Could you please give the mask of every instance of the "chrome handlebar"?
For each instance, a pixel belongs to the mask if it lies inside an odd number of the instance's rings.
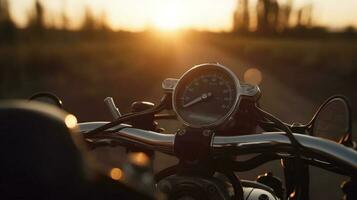
[[[294,150],[288,138],[283,132],[271,132],[267,133],[249,135],[227,136],[213,136],[211,147],[213,155],[225,154],[230,153],[235,155],[239,155],[255,153],[270,152],[278,153],[282,157],[286,157],[291,156],[291,152]],[[321,138],[299,134],[294,134],[295,137],[304,148],[302,150],[302,154],[305,159],[315,162],[319,162],[336,166],[340,166],[348,170],[352,170],[352,173],[356,171],[357,167],[357,151],[334,142]],[[133,128],[129,125],[125,124],[121,124],[108,130],[112,133],[107,135],[112,139],[114,139],[122,143],[133,144],[136,146],[147,148],[171,155],[174,155],[173,146],[174,148],[175,134],[165,134],[139,129]],[[108,122],[88,122],[86,123],[79,123],[79,127],[80,131],[83,135],[87,132]]]

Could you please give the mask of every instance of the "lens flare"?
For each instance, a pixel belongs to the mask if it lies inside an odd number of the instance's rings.
[[[261,83],[262,79],[263,79],[262,74],[260,70],[256,68],[251,68],[247,70],[246,70],[244,74],[244,81],[247,83],[254,85],[259,85]]]
[[[77,118],[73,115],[70,114],[66,116],[65,119],[65,123],[67,127],[71,129],[76,127],[77,125]]]
[[[134,164],[135,165],[145,167],[143,166],[148,166],[150,164],[150,160],[148,156],[144,153],[143,152],[140,152],[136,153],[130,153],[128,157],[130,162]]]
[[[118,180],[122,179],[123,175],[123,173],[121,169],[117,168],[112,168],[109,175],[110,175],[110,177],[114,180]]]

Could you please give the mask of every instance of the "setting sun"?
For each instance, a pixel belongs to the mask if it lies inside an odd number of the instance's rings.
[[[154,17],[153,21],[155,28],[156,28],[163,31],[172,31],[177,30],[181,28],[186,25],[182,22],[182,16],[180,16],[180,11],[178,6],[177,4],[176,6],[174,2],[167,2],[166,4],[162,5],[161,5],[156,9],[156,13]]]

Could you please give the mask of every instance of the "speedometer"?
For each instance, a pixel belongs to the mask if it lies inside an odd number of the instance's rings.
[[[225,67],[219,64],[202,64],[192,68],[183,75],[179,80],[174,90],[173,97],[173,107],[178,116],[179,119],[186,125],[193,128],[202,128],[215,127],[220,125],[233,115],[239,101],[239,90],[240,86],[239,81],[233,73]]]

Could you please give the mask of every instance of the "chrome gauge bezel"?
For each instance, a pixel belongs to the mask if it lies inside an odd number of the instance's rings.
[[[226,122],[230,121],[229,120],[236,111],[238,107],[241,95],[241,87],[239,79],[237,77],[231,70],[224,66],[218,63],[206,63],[198,65],[197,65],[193,67],[187,71],[181,76],[176,85],[173,91],[172,100],[172,105],[173,109],[176,114],[178,119],[186,126],[191,128],[204,129],[210,129],[215,128],[220,126]],[[219,71],[220,70],[221,70],[228,75],[234,83],[235,91],[236,89],[236,94],[233,105],[230,109],[224,116],[212,123],[201,125],[193,124],[187,121],[181,116],[180,115],[178,111],[178,106],[177,97],[180,87],[185,87],[184,79],[185,81],[186,77],[189,77],[194,71],[195,73],[199,70],[203,71],[212,67],[217,67]]]

